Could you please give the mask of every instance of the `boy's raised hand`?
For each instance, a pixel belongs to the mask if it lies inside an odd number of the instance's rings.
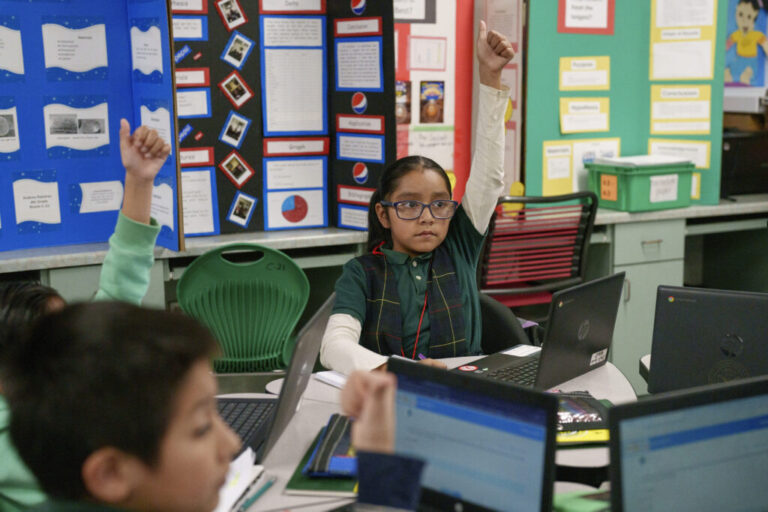
[[[120,146],[122,162],[126,170],[127,175],[135,179],[153,181],[170,153],[171,147],[161,139],[156,131],[145,126],[141,126],[131,135],[130,131],[131,127],[127,120],[121,118],[120,135]]]
[[[501,71],[506,64],[514,57],[514,53],[511,43],[501,34],[493,30],[488,31],[484,21],[480,21],[479,35],[477,42],[477,56],[479,64],[479,77],[482,84],[501,89]]]
[[[394,449],[394,441],[395,419],[394,404],[396,381],[394,375],[384,372],[368,372],[356,371],[349,375],[347,382],[341,393],[341,404],[343,413],[355,418],[351,433],[351,441],[356,450],[383,453],[392,453]]]

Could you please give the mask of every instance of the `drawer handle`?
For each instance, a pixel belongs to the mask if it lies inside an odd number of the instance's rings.
[[[655,240],[651,240],[641,241],[641,245],[660,244],[665,240],[661,239],[657,239]]]

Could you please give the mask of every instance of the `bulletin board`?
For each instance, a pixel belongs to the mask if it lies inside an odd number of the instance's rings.
[[[691,195],[694,203],[717,204],[719,199],[721,150],[724,49],[721,43],[725,36],[728,1],[677,2],[673,0],[652,0],[648,2],[627,2],[619,0],[559,0],[555,2],[529,2],[526,84],[525,167],[526,193],[530,195],[553,195],[587,189],[587,177],[583,163],[595,158],[638,155],[651,153],[687,158],[696,163]],[[600,12],[589,12],[596,6]]]
[[[168,10],[166,0],[104,2],[99,0],[81,0],[69,2],[24,2],[0,0],[0,251],[59,245],[106,241],[114,229],[122,202],[125,171],[121,162],[119,146],[120,118],[127,118],[134,128],[142,124],[152,127],[174,148],[175,130]],[[157,243],[178,251],[181,231],[178,218],[176,152],[175,148],[155,180],[152,214],[162,226]]]

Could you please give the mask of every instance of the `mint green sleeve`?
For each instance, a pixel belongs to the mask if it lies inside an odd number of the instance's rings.
[[[4,512],[20,511],[43,502],[46,496],[38,486],[34,477],[19,457],[10,439],[9,426],[9,411],[4,398],[0,394],[0,510]]]
[[[148,289],[151,269],[154,263],[154,249],[156,240],[161,228],[153,218],[150,224],[140,223],[126,217],[120,212],[113,236],[109,240],[109,249],[103,263],[100,277],[99,288],[93,300],[116,300],[136,304],[140,304]]]

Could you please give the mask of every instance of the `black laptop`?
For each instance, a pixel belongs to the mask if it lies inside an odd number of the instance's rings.
[[[657,291],[651,358],[648,386],[649,392],[656,393],[768,374],[768,294],[707,289],[660,286]]]
[[[607,362],[608,354],[613,335],[625,273],[622,272],[559,291],[553,295],[541,351],[530,348],[536,352],[523,357],[510,354],[526,346],[521,346],[485,357],[453,370],[457,372],[468,372],[489,378],[511,382],[521,386],[548,389],[603,365]]]
[[[768,511],[768,486],[765,479],[768,474],[768,378],[760,377],[725,384],[702,387],[655,396],[637,402],[619,405],[609,409],[610,447],[611,510],[619,512],[663,510],[668,511]]]
[[[555,465],[554,456],[558,401],[556,396],[466,374],[457,374],[407,361],[389,358],[388,368],[397,378],[395,452],[427,461],[421,479],[422,489],[419,510],[452,511],[496,510],[551,511]]]
[[[323,304],[299,332],[290,363],[278,398],[241,398],[217,397],[218,407],[221,416],[241,438],[243,442],[243,450],[250,446],[256,454],[256,462],[262,462],[277,441],[297,410],[300,399],[306,388],[312,373],[320,349],[322,337],[335,300],[334,292]]]

